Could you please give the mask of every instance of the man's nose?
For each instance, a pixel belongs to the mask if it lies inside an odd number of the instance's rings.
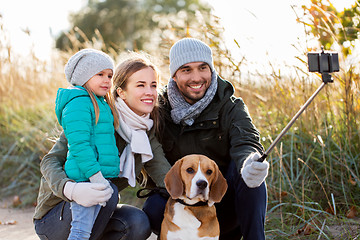
[[[201,80],[201,75],[199,71],[197,70],[196,70],[192,72],[192,80],[196,81]]]

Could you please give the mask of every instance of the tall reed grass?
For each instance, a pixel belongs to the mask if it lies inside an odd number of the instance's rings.
[[[54,98],[57,88],[62,85],[64,85],[56,64],[52,64],[39,60],[33,53],[25,58],[21,58],[15,55],[11,45],[7,42],[3,42],[0,46],[1,61],[0,66],[0,165],[1,176],[0,187],[0,199],[12,195],[19,195],[24,204],[34,203],[39,184],[39,161],[52,145],[48,138],[55,136],[54,131],[56,127],[53,106]],[[2,27],[0,33],[2,40],[6,32]]]
[[[359,125],[360,113],[359,88],[360,76],[355,70],[344,65],[346,60],[341,56],[341,72],[334,75],[335,81],[327,86],[300,117],[268,158],[270,170],[267,180],[268,192],[268,211],[266,225],[266,234],[268,239],[351,239],[359,236],[360,224],[358,218],[352,219],[347,218],[349,211],[359,211],[360,199],[360,138]],[[48,61],[41,61],[31,54],[26,58],[14,56],[11,46],[7,43],[0,44],[0,168],[0,198],[19,194],[24,204],[35,203],[40,176],[39,163],[51,147],[60,130],[57,124],[54,112],[54,102],[57,88],[67,86],[63,72],[64,63],[72,53],[84,47],[93,47],[99,49],[103,48],[101,36],[81,44],[74,39],[70,33],[74,48],[62,53],[54,52],[54,56]],[[321,83],[320,77],[306,72],[306,53],[308,48],[299,49],[299,66],[291,66],[294,74],[284,75],[276,68],[271,75],[251,74],[264,82],[255,81],[241,72],[247,59],[235,60],[222,41],[218,28],[204,24],[204,29],[187,29],[183,36],[199,37],[208,43],[214,50],[215,63],[220,75],[234,84],[237,95],[243,98],[248,107],[254,122],[261,133],[263,146],[267,147]],[[174,34],[170,32],[169,37],[165,36],[157,57],[165,61],[159,68],[167,69],[167,48],[174,40],[170,36],[183,37],[178,33]],[[128,190],[130,196],[125,197],[126,201],[142,205],[133,197],[134,191]],[[102,49],[111,53],[115,60],[120,53],[113,49]],[[334,226],[339,227],[342,231],[333,233]],[[7,34],[1,27],[0,35]],[[82,34],[80,30],[75,34]]]

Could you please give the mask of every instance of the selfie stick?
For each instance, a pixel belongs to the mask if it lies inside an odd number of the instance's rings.
[[[319,87],[313,94],[300,109],[287,125],[276,138],[262,156],[257,160],[262,163],[285,134],[291,127],[297,119],[313,100],[317,95],[324,87],[328,82],[333,82],[332,76],[329,74],[332,72],[339,71],[339,67],[338,58],[337,54],[326,53],[325,54],[323,48],[321,53],[308,53],[308,57],[309,71],[312,72],[320,72],[322,76],[322,83]]]

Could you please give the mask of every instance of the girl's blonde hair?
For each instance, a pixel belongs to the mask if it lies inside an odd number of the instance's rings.
[[[149,67],[153,69],[155,73],[156,77],[157,84],[159,84],[160,74],[158,69],[145,55],[138,53],[132,53],[127,59],[123,61],[116,67],[115,72],[113,78],[113,89],[112,94],[114,101],[118,96],[117,89],[120,88],[126,91],[127,82],[131,75],[138,71]],[[153,110],[150,114],[151,119],[154,121],[154,127],[156,135],[159,133],[159,113],[158,100],[156,96],[156,102]]]
[[[117,111],[115,108],[114,104],[114,100],[110,92],[108,92],[104,97],[112,112],[114,120],[114,127],[116,130],[119,126],[119,119]],[[85,88],[89,95],[91,99],[92,103],[94,107],[95,117],[95,124],[97,124],[99,117],[99,113],[100,113],[98,104],[96,100],[95,94],[87,85],[87,83],[86,83],[82,86]]]

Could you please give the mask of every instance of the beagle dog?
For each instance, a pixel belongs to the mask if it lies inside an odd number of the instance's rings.
[[[204,155],[194,155],[188,155],[177,161],[172,167],[166,175],[164,180],[166,188],[170,196],[165,208],[164,217],[161,227],[160,240],[208,240],[219,239],[220,230],[215,207],[213,203],[220,202],[227,190],[227,183],[215,162]]]

